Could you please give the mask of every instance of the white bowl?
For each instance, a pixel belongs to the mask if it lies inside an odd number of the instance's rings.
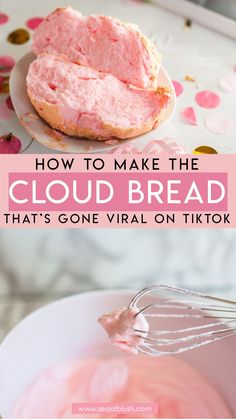
[[[99,291],[84,293],[63,299],[39,309],[27,317],[12,330],[2,343],[0,347],[0,413],[4,419],[9,418],[9,413],[18,398],[41,372],[52,365],[68,360],[91,355],[116,355],[117,353],[109,343],[107,338],[100,325],[96,321],[97,317],[105,312],[127,305],[134,293],[130,291]],[[236,351],[236,336],[219,342],[182,354],[180,357],[186,360],[206,375],[218,387],[235,416],[236,414],[235,385],[236,379],[235,357]]]
[[[88,140],[76,137],[71,137],[50,128],[44,120],[38,116],[29,99],[26,88],[26,78],[30,63],[37,57],[31,52],[21,58],[17,63],[11,73],[10,82],[10,89],[11,97],[15,110],[20,122],[28,132],[33,139],[35,139],[48,148],[61,152],[72,153],[97,153],[110,152],[115,149],[117,145],[109,145],[104,142]],[[135,141],[135,145],[143,146],[153,139],[153,135],[167,124],[171,120],[174,115],[176,107],[176,97],[174,88],[170,77],[165,69],[161,67],[158,77],[158,85],[168,87],[171,92],[171,100],[167,108],[163,113],[159,123],[159,127],[155,130],[132,139],[120,141],[118,145],[129,145]]]

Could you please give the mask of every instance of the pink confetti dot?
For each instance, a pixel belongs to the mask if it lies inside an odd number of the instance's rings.
[[[3,24],[7,23],[9,19],[7,15],[3,13],[0,12],[0,25]]]
[[[201,91],[196,94],[195,99],[198,105],[204,108],[211,109],[211,108],[215,108],[219,105],[220,101],[220,97],[215,93],[211,91],[205,90],[206,91]]]
[[[15,61],[13,57],[5,55],[6,56],[0,56],[0,73],[9,73],[12,69],[15,64]]]
[[[0,154],[16,154],[20,152],[22,145],[20,139],[16,137],[11,133],[10,133],[7,135],[1,136],[0,139]]]
[[[172,81],[175,91],[177,97],[181,95],[182,94],[184,89],[183,90],[183,86],[180,82],[172,80],[174,81]]]
[[[184,108],[181,113],[182,118],[190,124],[196,126],[197,124],[197,120],[196,116],[195,111],[192,107],[186,107],[188,108]]]
[[[234,124],[232,119],[226,115],[222,113],[219,113],[215,112],[211,114],[206,118],[206,125],[209,131],[216,134],[226,134],[232,131]]]
[[[14,111],[15,110],[10,96],[8,96],[6,100],[6,104],[8,108],[12,111]]]
[[[26,25],[29,29],[34,30],[35,30],[44,19],[40,17],[36,17],[32,18],[28,20],[27,19]]]
[[[236,93],[236,74],[234,73],[231,74],[225,77],[222,77],[219,81],[219,83],[222,89],[227,92],[232,93]]]

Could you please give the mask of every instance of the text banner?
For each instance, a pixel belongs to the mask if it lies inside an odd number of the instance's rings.
[[[188,156],[118,155],[114,156],[100,155],[65,155],[34,155],[0,156],[0,228],[64,227],[82,228],[91,227],[230,227],[236,227],[236,199],[235,195],[236,183],[235,178],[236,156],[231,155],[203,156]]]

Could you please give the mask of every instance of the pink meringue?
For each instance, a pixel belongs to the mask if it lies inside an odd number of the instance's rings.
[[[148,323],[142,313],[137,316],[138,310],[130,307],[126,307],[101,316],[98,320],[101,325],[107,333],[112,343],[119,349],[126,352],[137,354],[138,353],[137,346],[144,341],[143,340],[149,329]]]
[[[172,357],[152,358],[141,356],[128,356],[112,358],[91,358],[74,361],[52,367],[41,374],[24,393],[17,402],[10,415],[11,419],[36,419],[83,418],[131,418],[130,414],[98,413],[72,415],[72,403],[90,403],[92,407],[97,403],[119,403],[131,405],[138,403],[155,403],[158,407],[158,413],[143,413],[136,417],[149,418],[228,418],[232,417],[229,408],[218,391],[202,374],[182,360]]]

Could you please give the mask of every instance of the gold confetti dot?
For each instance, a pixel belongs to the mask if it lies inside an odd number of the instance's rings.
[[[193,154],[197,155],[206,154],[218,154],[218,152],[213,148],[209,146],[200,146],[196,148],[195,148],[192,153]]]
[[[184,78],[185,81],[194,82],[195,82],[195,79],[192,77],[188,75],[187,74]]]
[[[9,42],[16,45],[20,45],[25,43],[30,39],[30,35],[28,31],[25,29],[17,29],[9,34],[7,39],[8,41]]]
[[[4,66],[0,66],[0,72],[10,72],[11,71],[12,67]],[[1,416],[0,418],[1,419]]]
[[[185,22],[185,29],[190,29],[192,25],[192,20],[190,19],[186,19]]]
[[[3,83],[0,88],[0,93],[3,94],[9,93],[9,82],[7,81]]]

